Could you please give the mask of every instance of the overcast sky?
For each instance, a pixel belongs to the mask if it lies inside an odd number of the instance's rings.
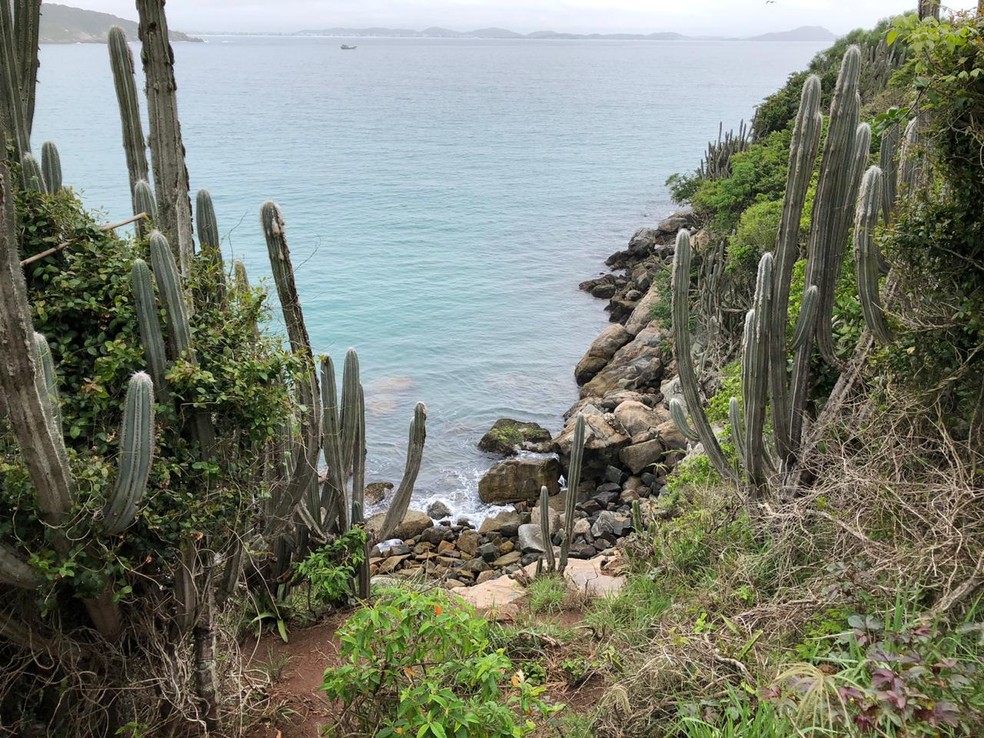
[[[168,0],[166,7],[171,29],[195,32],[218,31],[290,31],[338,26],[358,27],[377,26],[420,28],[438,25],[461,31],[494,25],[522,32],[549,30],[573,32],[637,32],[675,31],[693,35],[745,35],[769,31],[786,30],[803,25],[822,25],[839,34],[857,27],[869,27],[881,18],[916,8],[917,0],[776,0],[770,3],[763,0],[543,0]],[[59,0],[64,4],[111,13],[136,20],[134,0]],[[953,0],[945,5],[957,9],[976,7],[976,0]]]

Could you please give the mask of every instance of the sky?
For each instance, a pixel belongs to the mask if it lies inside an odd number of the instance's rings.
[[[856,27],[870,27],[880,19],[916,8],[916,0],[699,0],[473,0],[168,0],[166,7],[170,28],[188,32],[286,32],[316,28],[381,26],[419,29],[436,25],[463,32],[493,25],[521,32],[548,30],[564,32],[620,32],[643,33],[673,31],[690,35],[738,36],[785,30],[804,25],[821,25],[840,35]],[[63,4],[110,13],[136,20],[134,0],[59,0]],[[945,6],[959,11],[976,7],[976,0],[950,0]]]

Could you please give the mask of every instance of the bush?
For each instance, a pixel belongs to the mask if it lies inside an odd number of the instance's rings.
[[[348,663],[326,670],[322,689],[330,699],[340,699],[346,707],[344,718],[330,735],[401,736],[424,738],[501,738],[526,735],[537,729],[533,717],[545,717],[554,711],[540,697],[545,688],[532,686],[502,651],[490,648],[488,623],[463,602],[451,600],[439,590],[423,593],[390,589],[372,606],[359,611],[339,630],[342,659]]]
[[[755,270],[759,259],[764,252],[772,250],[775,246],[783,209],[782,199],[755,203],[745,210],[740,216],[736,232],[729,240],[727,252],[727,269],[734,271],[741,269]]]

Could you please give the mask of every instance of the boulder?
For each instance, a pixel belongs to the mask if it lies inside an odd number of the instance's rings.
[[[466,530],[461,533],[458,539],[458,549],[464,553],[474,557],[478,552],[482,539],[481,535],[477,531],[471,530]]]
[[[634,334],[629,333],[621,324],[614,324],[605,329],[592,343],[575,368],[575,379],[579,385],[586,383],[602,370],[619,349],[630,341]]]
[[[624,432],[636,442],[640,435],[648,436],[645,440],[655,437],[660,426],[669,419],[667,415],[638,401],[629,400],[622,403],[615,408],[614,415]]]
[[[614,322],[621,323],[628,319],[635,308],[638,301],[629,299],[626,297],[614,297],[606,308],[609,313],[609,321]]]
[[[666,331],[656,325],[650,325],[644,329],[630,342],[618,350],[603,370],[581,387],[581,397],[603,397],[614,392],[625,389],[639,391],[658,388],[663,376],[665,363],[672,354],[669,337]]]
[[[628,250],[631,255],[647,255],[651,253],[660,235],[659,231],[652,228],[642,227],[637,230],[630,239],[628,245]]]
[[[631,470],[633,474],[639,474],[648,467],[661,461],[664,456],[664,448],[659,439],[653,439],[623,448],[620,452],[620,458],[623,464]]]
[[[648,286],[647,292],[638,302],[625,324],[625,330],[634,337],[652,322],[652,311],[654,306],[670,298],[669,294],[665,294],[659,282],[655,282]]]
[[[561,526],[560,519],[561,517],[559,512],[548,507],[547,514],[550,534],[552,535],[558,531]],[[541,525],[541,511],[538,505],[533,510],[530,523],[538,527]],[[559,497],[554,499],[560,499],[560,495]]]
[[[608,541],[612,541],[622,536],[631,529],[630,521],[628,517],[619,515],[615,513],[607,511],[602,511],[593,525],[591,531],[592,535],[596,538],[602,538]]]
[[[496,421],[480,440],[477,446],[484,451],[504,456],[509,456],[515,454],[518,447],[522,447],[526,444],[532,444],[548,442],[552,439],[550,432],[535,423],[503,418]]]
[[[535,458],[509,459],[493,466],[479,481],[479,498],[486,504],[506,504],[524,501],[532,502],[539,498],[541,486],[546,486],[551,496],[559,493],[559,478],[562,472],[560,463],[555,457],[539,457]]]
[[[518,544],[517,546],[522,553],[532,553],[543,552],[545,549],[541,534],[540,525],[529,524],[521,525],[518,532]]]
[[[397,525],[395,530],[391,533],[392,538],[405,540],[415,538],[431,527],[433,523],[431,519],[426,513],[413,510],[408,510],[402,521]],[[385,512],[371,516],[366,522],[366,528],[374,534],[379,531],[386,516]]]
[[[597,284],[590,290],[590,294],[594,297],[601,299],[610,299],[615,295],[617,288],[615,282],[605,282]]]
[[[479,529],[479,533],[483,535],[488,535],[501,532],[504,526],[511,526],[518,527],[521,523],[520,517],[518,513],[511,511],[503,511],[494,516],[484,520]]]
[[[435,520],[440,520],[451,516],[451,511],[443,501],[435,501],[428,506],[426,511],[428,516]]]
[[[394,484],[390,482],[373,482],[365,485],[364,495],[366,503],[370,505],[377,505],[385,499],[387,493],[394,488]]]
[[[656,230],[659,236],[675,235],[680,229],[687,228],[691,228],[695,222],[692,210],[688,209],[683,209],[673,213],[659,223]]]
[[[656,427],[658,437],[665,450],[686,450],[688,444],[687,440],[674,421],[667,420]]]

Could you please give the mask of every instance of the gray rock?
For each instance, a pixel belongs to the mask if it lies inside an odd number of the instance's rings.
[[[663,446],[666,450],[686,450],[687,446],[687,439],[679,429],[674,421],[668,420],[659,425],[656,429],[658,438]]]
[[[647,435],[646,441],[656,436],[658,427],[669,419],[668,415],[637,401],[628,400],[617,406],[614,411],[615,417],[626,434],[635,440],[640,435]]]
[[[517,526],[521,523],[519,514],[512,511],[503,511],[494,516],[485,519],[479,529],[479,532],[484,535],[488,535],[500,532],[504,525],[513,525]]]
[[[535,423],[503,418],[496,421],[490,429],[479,441],[478,446],[481,450],[491,453],[507,456],[515,454],[518,448],[522,448],[527,444],[537,444],[551,441],[551,433]]]
[[[692,210],[688,209],[683,209],[673,213],[659,223],[656,229],[660,235],[675,235],[680,229],[693,227],[694,219]]]
[[[439,520],[451,517],[451,511],[443,501],[435,501],[428,506],[426,511],[428,516],[435,520]]]
[[[628,247],[629,253],[636,256],[651,253],[660,234],[656,229],[644,227],[638,229],[629,240]]]
[[[633,340],[619,349],[605,367],[588,382],[582,386],[580,392],[582,397],[603,397],[621,390],[629,390],[640,391],[658,388],[663,377],[665,362],[669,361],[672,354],[671,343],[668,333],[658,326],[650,325],[639,332]]]
[[[373,482],[365,485],[364,496],[367,504],[372,505],[379,504],[385,498],[387,493],[395,487],[392,482]]]
[[[490,469],[479,481],[479,496],[482,502],[489,504],[504,504],[520,502],[533,502],[539,498],[541,486],[546,486],[550,495],[556,495],[560,492],[559,479],[562,471],[560,463],[556,458],[547,457],[543,458],[532,458],[512,459],[501,462]]]
[[[458,549],[463,552],[474,557],[477,553],[481,544],[482,537],[477,531],[471,530],[466,530],[459,535],[458,542]]]
[[[482,558],[489,562],[495,560],[498,556],[498,550],[494,543],[487,543],[480,546],[477,552]]]
[[[500,557],[493,562],[494,567],[500,568],[512,565],[520,561],[522,557],[521,551],[512,551]]]
[[[518,547],[523,554],[529,553],[542,552],[546,549],[542,540],[540,526],[532,524],[526,524],[519,527],[518,534]]]
[[[428,543],[434,546],[437,546],[452,534],[448,527],[435,525],[418,534],[418,538],[422,542]]]
[[[391,534],[393,538],[399,538],[404,540],[415,538],[433,525],[432,520],[426,513],[409,509],[403,519]],[[374,533],[379,531],[387,514],[383,512],[372,516],[366,522],[366,528]]]
[[[623,535],[630,527],[630,522],[628,518],[609,511],[602,511],[592,526],[591,533],[596,539],[601,538],[611,541]]]
[[[593,342],[575,368],[575,379],[579,385],[587,382],[593,378],[600,370],[604,368],[615,353],[632,339],[633,335],[619,324],[614,324],[605,329]]]
[[[639,474],[644,470],[662,461],[665,455],[662,443],[658,440],[651,440],[623,448],[620,452],[620,460],[635,474]]]
[[[561,515],[555,510],[548,508],[548,518],[549,530],[551,535],[557,532],[561,526],[560,521]],[[541,511],[539,505],[533,508],[531,516],[531,524],[538,526],[541,526]]]

